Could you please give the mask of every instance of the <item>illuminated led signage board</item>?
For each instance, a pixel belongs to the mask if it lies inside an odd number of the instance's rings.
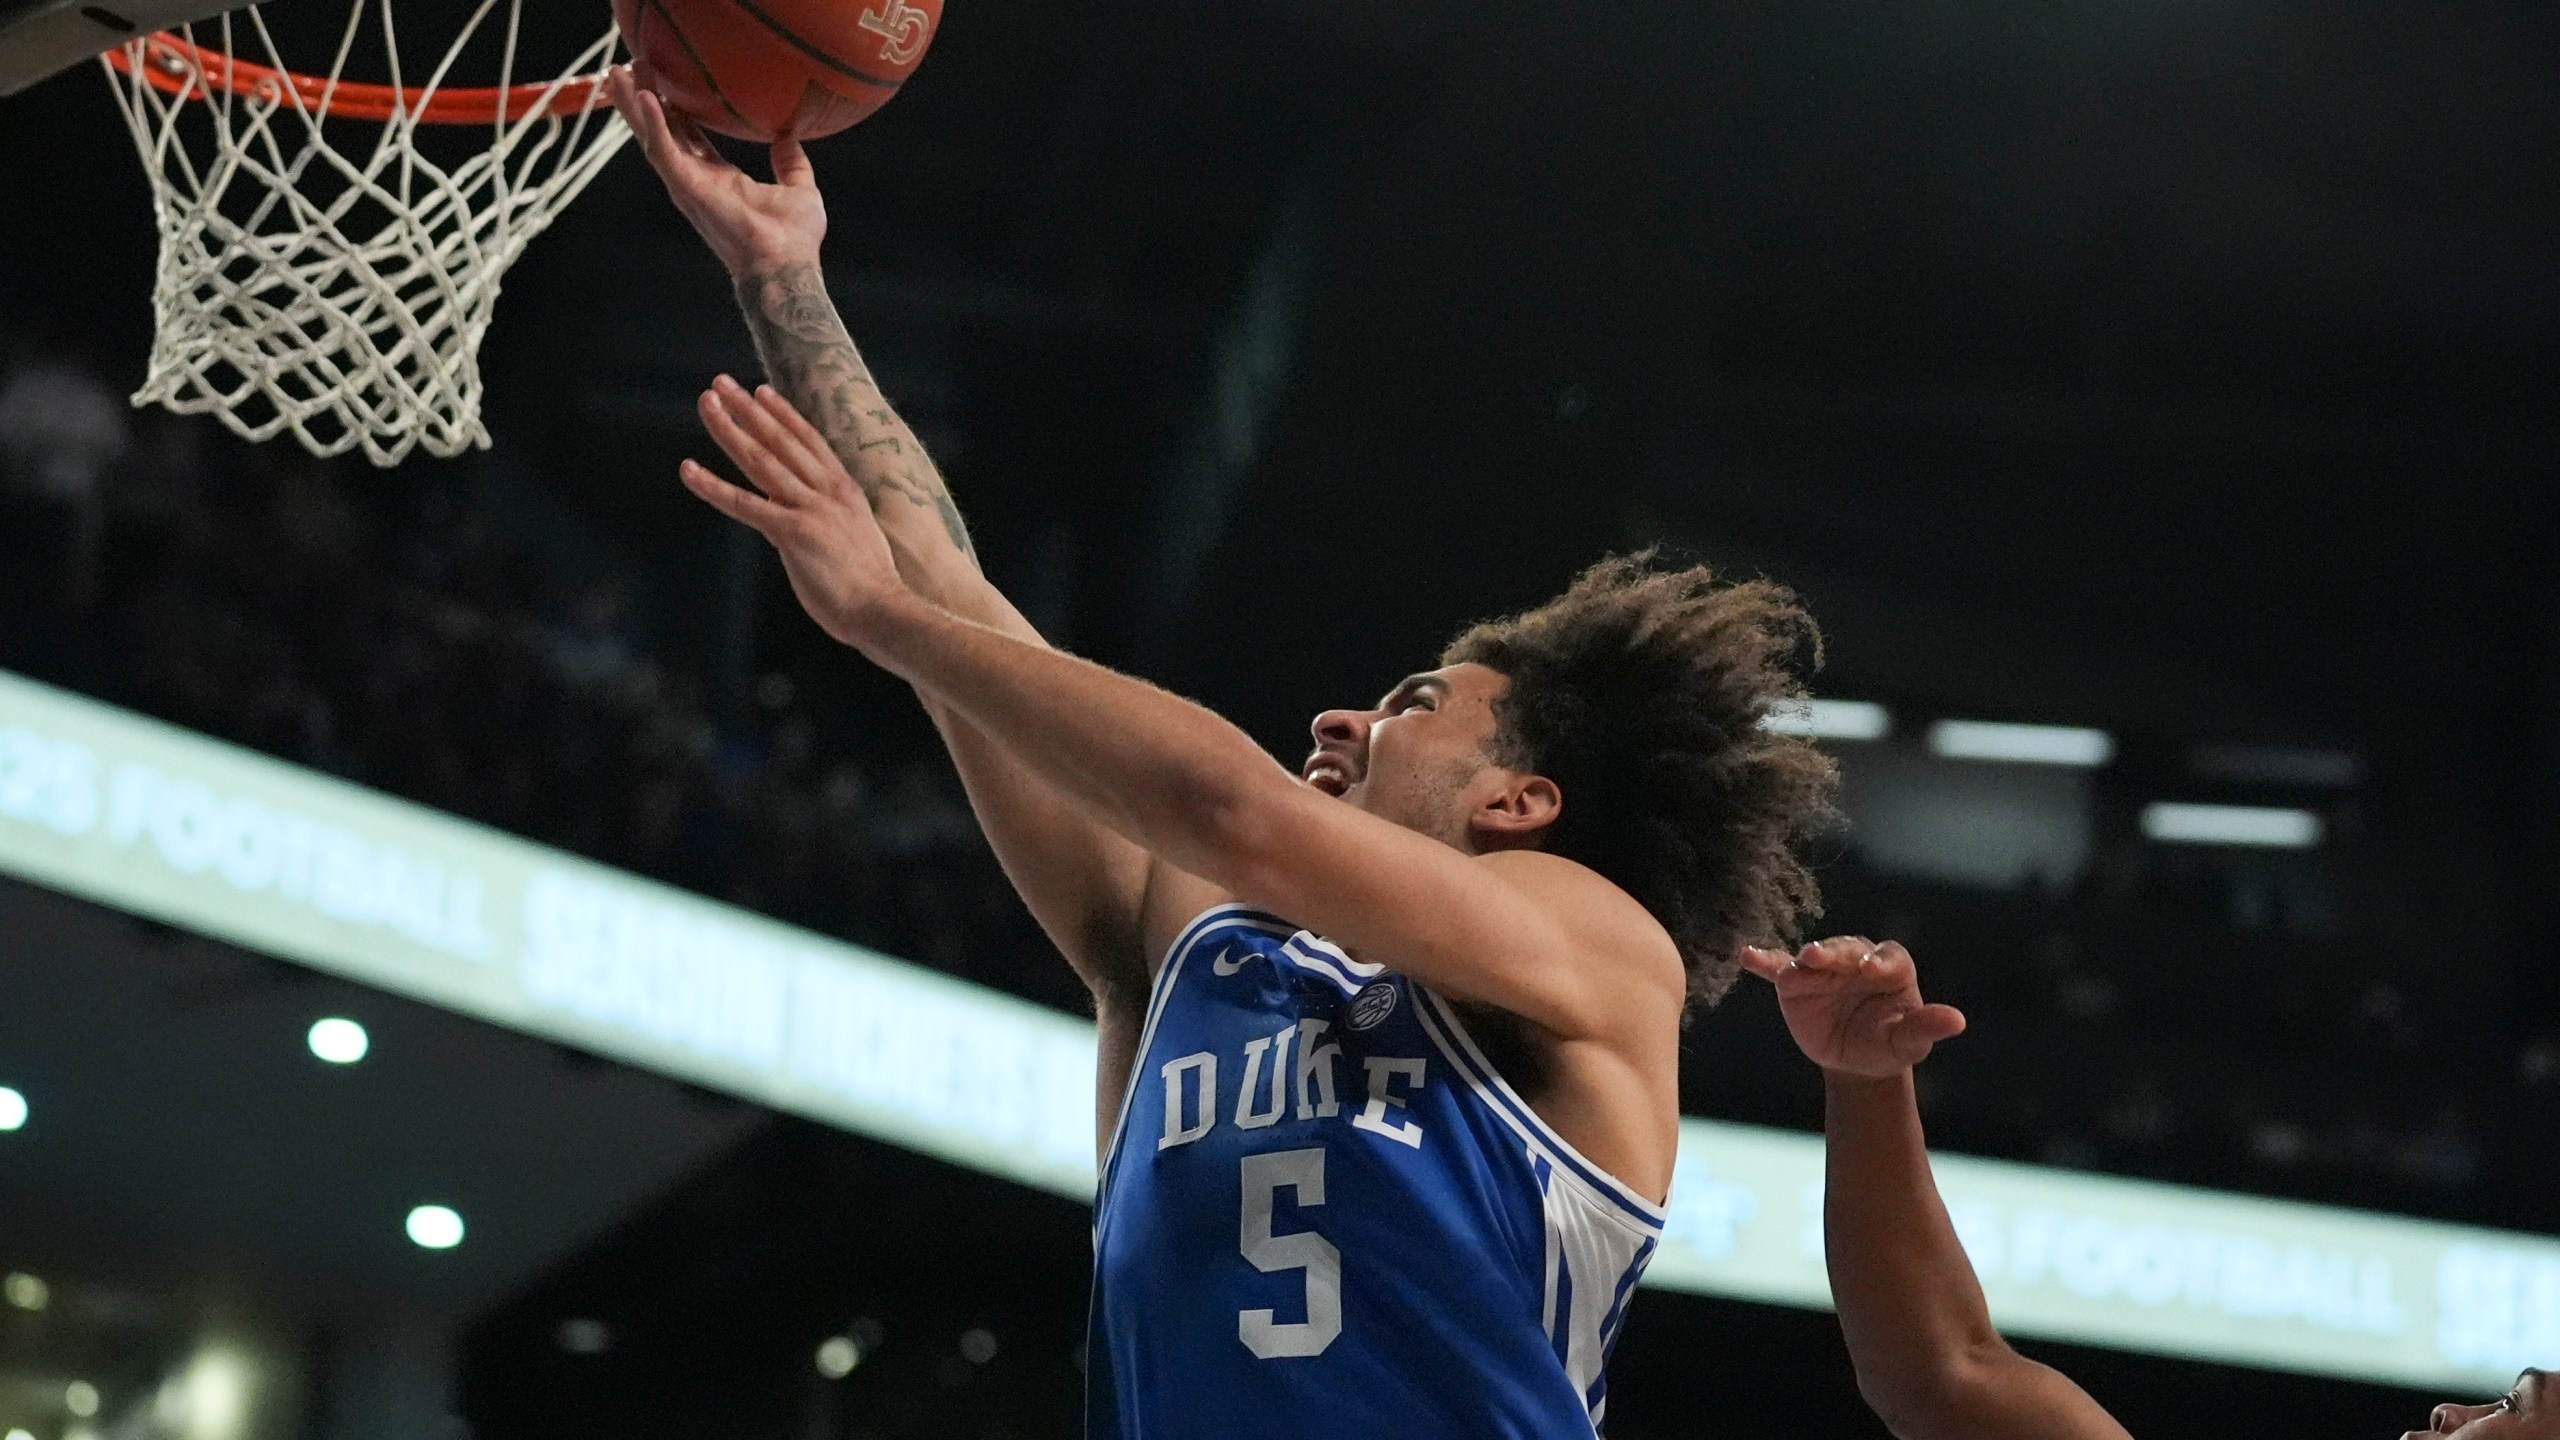
[[[2501,1392],[2525,1364],[2551,1365],[2560,1355],[2560,1241],[1959,1155],[1932,1158],[1939,1185],[2000,1327],[2006,1332],[2167,1355],[2482,1394]],[[1823,1155],[1819,1139],[1790,1132],[1687,1120],[1665,1240],[1647,1279],[1668,1288],[1827,1309],[1821,1234]]]
[[[95,702],[0,673],[0,872],[721,1090],[1082,1201],[1093,1188],[1094,1038],[1089,1022],[665,887]],[[1962,1157],[1938,1158],[1938,1177],[2001,1326],[2012,1333],[2231,1363],[2488,1394],[2526,1363],[2560,1364],[2560,1241]],[[1648,1282],[1666,1288],[1812,1308],[1827,1305],[1820,1232],[1822,1144],[1809,1135],[1690,1119],[1686,1122],[1669,1223]]]
[[[1094,1038],[1089,1022],[711,902],[226,744],[0,673],[0,870],[128,911],[841,1126],[1027,1184],[1083,1198],[1094,1186]]]

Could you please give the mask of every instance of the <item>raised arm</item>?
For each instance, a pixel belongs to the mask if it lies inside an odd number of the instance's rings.
[[[774,542],[804,607],[831,635],[958,711],[1058,791],[1168,865],[1274,911],[1457,998],[1494,1005],[1622,1065],[1646,1047],[1675,1048],[1685,977],[1669,936],[1631,899],[1571,861],[1520,849],[1477,855],[1329,797],[1281,769],[1243,732],[1204,708],[1134,679],[960,618],[927,602],[901,581],[878,520],[834,459],[788,424],[787,407],[777,400],[710,407],[709,432],[756,488],[737,488],[689,461],[682,476],[694,493]]]
[[[682,116],[673,116],[623,68],[615,71],[608,88],[674,200],[727,269],[771,384],[805,416],[813,439],[835,455],[868,500],[906,583],[944,609],[1030,644],[1046,645],[1036,630],[982,574],[967,529],[939,471],[878,387],[826,293],[818,257],[827,221],[813,172],[797,143],[786,140],[773,147],[775,183],[759,183],[729,163]],[[1099,1124],[1108,1126],[1143,1015],[1146,964],[1137,923],[1152,863],[1147,853],[1088,816],[949,707],[925,695],[990,844],[1037,920],[1096,997],[1105,1057]],[[723,376],[718,391],[744,404],[748,392]]]
[[[1796,958],[1757,949],[1745,952],[1746,968],[1775,984],[1789,1029],[1802,1050],[1823,1068],[1826,1090],[1825,1256],[1836,1307],[1863,1397],[1900,1440],[2129,1440],[2121,1426],[2068,1377],[2018,1354],[1993,1327],[1982,1290],[1936,1188],[1915,1099],[1911,1067],[1965,1024],[1955,1009],[1922,1002],[1911,957],[1900,945],[1847,937],[1807,946]]]
[[[787,138],[772,146],[773,183],[759,182],[728,161],[685,116],[668,112],[626,65],[611,72],[607,90],[672,199],[728,272],[754,343],[772,382],[812,422],[872,503],[908,583],[948,609],[1031,638],[1031,628],[981,576],[972,543],[942,477],[877,386],[826,293],[819,259],[828,221],[813,170],[800,144]]]

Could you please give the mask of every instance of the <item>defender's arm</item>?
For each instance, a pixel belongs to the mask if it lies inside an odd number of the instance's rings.
[[[1836,1308],[1862,1396],[1901,1440],[2130,1440],[2111,1416],[2066,1376],[2017,1354],[1993,1326],[1982,1291],[1934,1182],[1914,1093],[1911,1068],[1965,1025],[1959,1011],[1922,1000],[1913,961],[1903,946],[1851,936],[1806,946],[1797,957],[1746,948],[1744,967],[1775,985],[1791,1036],[1823,1070],[1826,1088],[1825,1258]]]
[[[2018,1354],[1992,1326],[1983,1294],[1933,1181],[1909,1070],[1884,1078],[1825,1072],[1827,1153],[1824,1217],[1826,1256],[1835,1303],[1863,1397],[1901,1440],[2129,1440],[2124,1429],[2068,1376]]]

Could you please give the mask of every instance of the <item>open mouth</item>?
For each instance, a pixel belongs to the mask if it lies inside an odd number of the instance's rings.
[[[1338,798],[1346,794],[1354,780],[1346,763],[1336,756],[1320,753],[1311,757],[1302,771],[1302,778],[1312,787],[1325,794]]]

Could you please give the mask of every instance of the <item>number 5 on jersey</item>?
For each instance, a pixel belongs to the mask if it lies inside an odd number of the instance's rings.
[[[1240,1254],[1265,1275],[1296,1269],[1304,1271],[1306,1321],[1279,1322],[1269,1307],[1238,1312],[1238,1338],[1257,1358],[1266,1359],[1318,1356],[1331,1345],[1341,1332],[1341,1257],[1338,1248],[1313,1231],[1273,1234],[1275,1191],[1293,1189],[1297,1206],[1310,1209],[1325,1204],[1325,1149],[1315,1147],[1241,1157]]]

